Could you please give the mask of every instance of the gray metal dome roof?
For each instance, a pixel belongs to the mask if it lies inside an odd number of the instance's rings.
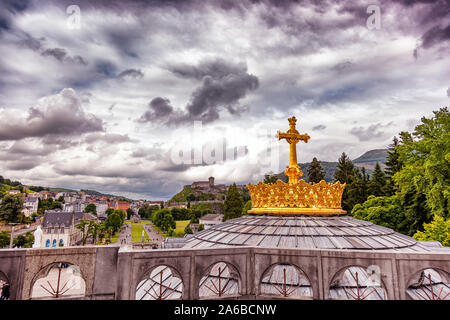
[[[312,215],[295,216],[263,215],[247,215],[239,218],[232,219],[195,234],[186,241],[184,248],[199,248],[233,246],[246,246],[324,249],[350,249],[377,250],[411,248],[417,245],[421,247],[413,238],[400,234],[388,228],[376,225],[370,222],[355,219],[349,216],[334,216],[328,215],[324,216]]]

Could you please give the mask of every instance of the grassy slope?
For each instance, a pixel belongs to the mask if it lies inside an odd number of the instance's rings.
[[[142,232],[144,229],[141,223],[132,223],[131,226],[132,238],[132,242],[142,242]],[[144,230],[144,239],[145,241],[149,241],[149,239],[148,235]]]
[[[184,228],[185,229],[188,224],[189,226],[190,220],[179,220],[181,221],[176,221],[176,227],[175,231],[178,232],[184,232]]]

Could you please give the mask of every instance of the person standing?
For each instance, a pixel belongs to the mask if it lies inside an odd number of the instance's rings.
[[[2,293],[0,299],[1,300],[9,300],[10,294],[10,285],[6,282],[5,282],[2,287]]]

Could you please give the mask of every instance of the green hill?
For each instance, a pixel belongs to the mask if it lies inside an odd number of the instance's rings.
[[[184,202],[188,201],[188,197],[195,201],[214,200],[216,199],[216,195],[212,193],[207,193],[187,187],[172,197],[169,201],[172,202]]]
[[[363,167],[365,168],[367,173],[371,174],[377,162],[379,163],[382,169],[384,169],[388,151],[387,149],[375,149],[366,152],[362,155],[352,161],[356,167],[362,168]],[[323,168],[325,172],[325,182],[332,182],[334,179],[334,173],[336,169],[338,162],[333,162],[319,161]],[[308,174],[307,174],[310,163],[299,163],[300,167],[303,173],[302,179],[308,182]],[[281,173],[278,174],[279,179],[287,182],[287,178],[282,171]]]

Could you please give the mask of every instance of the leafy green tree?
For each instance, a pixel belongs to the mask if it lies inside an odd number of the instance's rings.
[[[403,165],[402,169],[394,175],[393,179],[398,187],[400,194],[404,196],[411,192],[416,192],[424,195],[426,207],[430,212],[426,220],[430,221],[433,215],[438,215],[449,219],[450,193],[450,115],[447,108],[442,108],[438,111],[434,111],[434,117],[429,119],[422,116],[421,124],[417,125],[413,133],[403,132],[400,134],[401,144],[397,147],[400,161]]]
[[[173,230],[170,226],[167,232],[168,237],[173,237],[175,236],[174,232],[174,228]]]
[[[120,213],[115,211],[109,215],[105,221],[105,224],[107,228],[111,229],[112,233],[111,235],[115,233],[120,229],[123,224],[123,218]]]
[[[21,195],[17,194],[6,194],[3,198],[0,207],[0,220],[10,223],[20,223],[24,221],[24,216],[22,212],[23,206],[23,199]]]
[[[100,232],[101,228],[101,224],[96,222],[97,221],[92,220],[88,222],[90,223],[89,224],[88,231],[92,236],[92,243],[95,244],[98,236]]]
[[[325,172],[322,167],[320,163],[317,159],[318,158],[314,157],[308,168],[308,181],[311,182],[317,183],[324,179],[325,175]]]
[[[382,196],[386,194],[385,187],[386,189],[386,177],[380,166],[378,162],[377,162],[375,166],[374,173],[373,171],[368,187],[370,196],[371,195],[378,196]]]
[[[0,234],[0,248],[4,248],[9,247],[10,241],[10,233],[6,231],[1,231]]]
[[[130,208],[129,207],[126,211],[127,220],[130,220],[132,216],[134,213],[132,209]]]
[[[384,197],[386,196],[376,197],[372,195],[362,204],[356,204],[351,213],[354,218],[362,220],[370,221],[378,225],[393,229],[398,232],[405,233],[409,231],[408,221],[407,220],[402,205],[401,200],[398,196]]]
[[[248,211],[251,209],[252,205],[252,204],[251,200],[248,200],[245,204],[242,210],[242,215],[247,215]]]
[[[166,208],[165,209],[161,209],[153,211],[152,218],[153,223],[157,226],[161,228],[163,220],[165,215],[167,215],[171,214],[171,213],[170,209]]]
[[[445,219],[441,216],[435,215],[432,221],[428,224],[424,224],[424,231],[418,231],[414,236],[415,240],[428,241],[438,241],[444,246],[450,246],[450,219]]]
[[[115,208],[114,210],[114,208],[109,208],[105,210],[106,217],[107,216],[108,216],[113,213],[114,213]]]
[[[385,190],[387,195],[389,196],[394,194],[396,190],[395,184],[393,180],[393,176],[402,169],[402,163],[400,162],[399,155],[398,150],[397,152],[397,147],[400,143],[397,137],[393,137],[393,144],[389,145],[387,158],[385,164],[386,166],[384,170],[386,174],[386,188]]]
[[[83,219],[80,219],[80,221],[76,226],[76,228],[80,230],[82,234],[82,244],[85,245],[86,243],[86,241],[89,235],[89,222]]]
[[[354,182],[355,178],[355,174],[357,170],[354,166],[352,162],[347,155],[346,155],[344,151],[338,160],[338,164],[334,176],[335,181],[339,181],[341,183],[346,183],[346,187],[344,190],[342,197],[342,208],[348,212],[351,212],[352,208],[355,203],[354,199],[350,196],[352,187],[349,186]]]
[[[147,203],[138,209],[138,214],[141,218],[142,219],[151,219],[152,217],[152,213],[156,206],[151,206]]]
[[[116,213],[120,216],[121,220],[121,225],[125,222],[126,214],[122,209],[116,209],[115,208],[114,213]]]
[[[349,210],[353,209],[355,204],[361,204],[366,201],[369,194],[368,191],[368,187],[370,179],[368,173],[367,175],[364,166],[361,170],[361,172],[358,168],[354,168],[354,176],[351,182],[346,186],[346,190],[345,194],[346,196],[345,201],[345,205],[348,211]]]
[[[204,225],[203,224],[199,224],[197,231],[198,232],[205,230],[204,229]]]
[[[38,202],[38,214],[41,216],[43,216],[46,210],[49,210],[62,209],[62,203],[58,201],[54,201],[53,197],[48,199],[42,199],[44,200],[39,199]]]
[[[223,221],[227,221],[227,220],[239,217],[242,215],[243,203],[243,201],[237,188],[235,183],[229,187],[227,194],[226,199],[224,203],[224,216]]]
[[[94,203],[89,203],[91,204],[88,204],[85,208],[84,212],[88,213],[88,212],[93,214],[96,215],[97,215],[97,211],[96,206]]]
[[[161,225],[161,229],[165,231],[166,231],[170,228],[174,229],[176,228],[176,224],[174,218],[173,220],[173,216],[169,213],[170,214],[165,214],[162,220]]]
[[[191,228],[190,229],[189,225],[187,225],[184,230],[184,234],[193,234],[193,232]]]
[[[20,235],[16,237],[13,241],[14,246],[20,248],[31,248],[33,244],[34,240],[34,235],[30,232],[28,232],[24,235]]]
[[[347,184],[353,181],[354,175],[354,166],[352,162],[347,155],[346,155],[344,151],[338,160],[338,164],[334,175],[334,179],[335,181],[339,181],[341,183],[347,183]]]

